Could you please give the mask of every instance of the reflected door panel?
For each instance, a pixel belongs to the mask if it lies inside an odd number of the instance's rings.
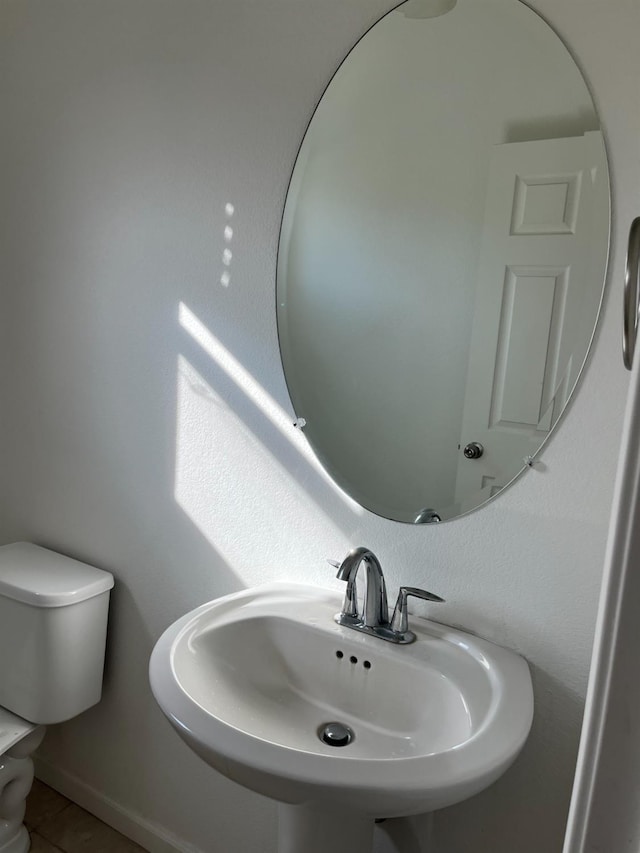
[[[462,511],[505,486],[523,466],[525,457],[535,453],[562,411],[585,357],[591,335],[585,333],[585,315],[597,312],[601,289],[601,268],[606,259],[606,247],[603,258],[594,258],[593,234],[606,227],[607,189],[605,151],[601,133],[593,131],[578,137],[509,144],[495,146],[489,175],[461,437],[456,492]],[[466,460],[461,450],[471,441],[485,446],[481,459]]]

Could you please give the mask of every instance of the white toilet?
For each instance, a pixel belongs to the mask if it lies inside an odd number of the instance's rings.
[[[114,582],[111,574],[33,544],[21,542],[0,547],[0,853],[26,853],[30,847],[29,835],[23,824],[25,801],[33,780],[33,763],[29,757],[42,741],[46,725],[70,719],[98,702],[101,697],[109,595]]]

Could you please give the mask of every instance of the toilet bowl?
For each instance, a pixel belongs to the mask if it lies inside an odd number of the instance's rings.
[[[113,578],[109,573],[30,543],[21,542],[0,547],[0,853],[26,853],[30,848],[30,839],[23,822],[27,796],[33,781],[33,763],[30,756],[42,742],[46,726],[68,720],[97,703],[101,697],[108,607]]]

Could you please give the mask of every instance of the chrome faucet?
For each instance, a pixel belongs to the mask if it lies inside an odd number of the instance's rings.
[[[389,621],[386,587],[384,576],[380,563],[374,553],[365,547],[358,547],[349,552],[341,563],[329,561],[334,567],[338,568],[337,578],[346,581],[347,587],[342,611],[335,616],[335,621],[339,624],[380,638],[390,642],[405,644],[413,642],[417,637],[408,627],[407,598],[412,596],[435,602],[445,601],[437,595],[415,587],[401,587],[392,618]],[[359,569],[364,562],[366,577],[365,602],[363,608],[359,607],[356,581]]]

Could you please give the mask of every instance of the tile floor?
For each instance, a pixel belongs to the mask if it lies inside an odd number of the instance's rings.
[[[126,838],[40,781],[35,780],[27,801],[25,824],[31,835],[32,844],[31,853],[145,853],[143,848]]]

